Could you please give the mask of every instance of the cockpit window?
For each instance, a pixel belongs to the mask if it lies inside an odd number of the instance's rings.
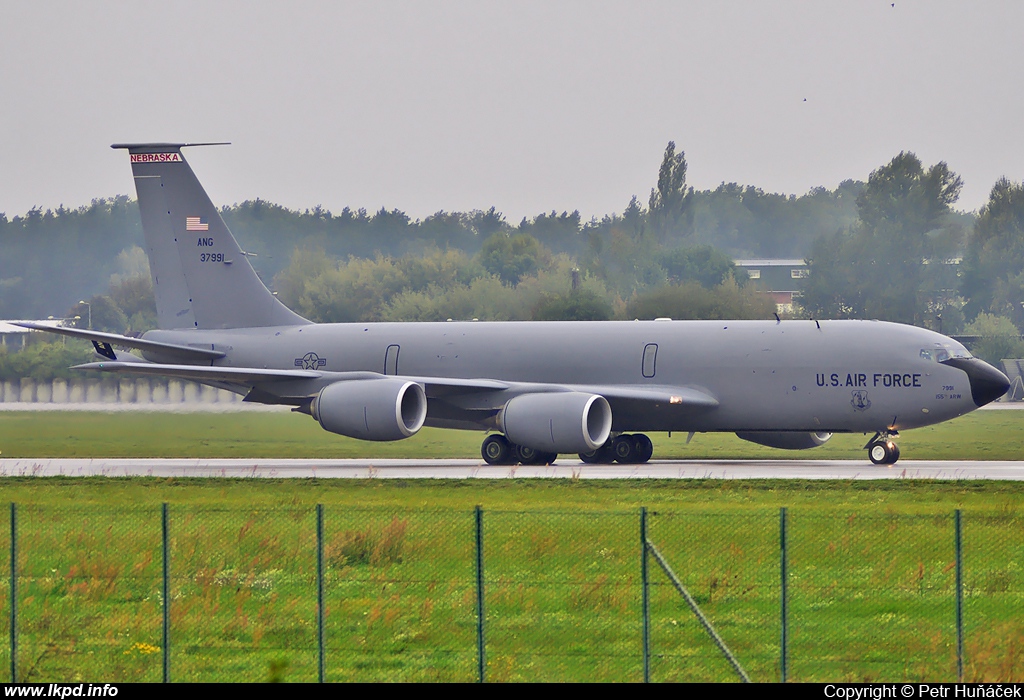
[[[920,357],[925,360],[941,363],[951,358],[969,358],[973,356],[962,345],[956,344],[942,344],[936,343],[933,348],[925,348],[920,350]]]

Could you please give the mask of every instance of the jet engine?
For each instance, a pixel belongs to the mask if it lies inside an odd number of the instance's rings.
[[[831,438],[832,432],[814,432],[806,433],[800,432],[744,431],[735,433],[741,439],[774,448],[797,450],[802,449],[808,449],[820,446]]]
[[[542,393],[521,395],[510,400],[503,409],[498,421],[506,436],[511,442],[545,452],[566,453],[590,452],[602,446],[609,437],[612,421],[611,410],[607,400],[602,396],[576,392],[560,393]]]
[[[381,441],[399,440],[412,436],[423,426],[427,411],[427,402],[424,390],[419,384],[406,380],[386,378],[337,382],[324,387],[314,399],[311,406],[312,415],[324,429],[330,432],[364,440]]]

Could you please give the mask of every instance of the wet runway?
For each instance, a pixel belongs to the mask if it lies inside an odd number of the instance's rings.
[[[508,479],[513,478],[590,479],[786,479],[839,480],[914,479],[949,480],[1024,480],[1024,461],[946,461],[902,460],[894,466],[874,466],[867,460],[699,460],[653,461],[644,465],[587,465],[575,460],[561,461],[553,466],[489,466],[479,460],[342,459],[328,460],[292,459],[0,459],[0,476],[99,476],[114,477],[137,476],[172,477],[408,479]]]

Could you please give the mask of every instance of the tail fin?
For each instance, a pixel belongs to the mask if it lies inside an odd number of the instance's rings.
[[[310,323],[286,307],[273,296],[259,278],[181,153],[182,146],[214,144],[114,144],[112,148],[129,150],[137,192],[144,234],[154,285],[159,327],[163,329],[199,328],[204,329],[297,325]]]

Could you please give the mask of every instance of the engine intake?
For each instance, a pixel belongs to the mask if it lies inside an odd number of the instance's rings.
[[[821,446],[833,436],[831,432],[815,432],[805,433],[801,432],[767,431],[745,431],[736,433],[738,438],[769,447],[794,450],[807,449]]]
[[[514,443],[540,451],[561,453],[590,452],[602,446],[609,437],[612,423],[612,413],[607,400],[602,396],[576,392],[560,393],[541,393],[518,396],[508,401],[501,413],[499,423],[507,438]]]
[[[322,389],[312,402],[311,412],[322,428],[330,432],[359,439],[377,441],[390,441],[402,439],[412,436],[423,426],[427,411],[427,401],[423,388],[417,383],[399,379],[369,379],[333,383]]]

